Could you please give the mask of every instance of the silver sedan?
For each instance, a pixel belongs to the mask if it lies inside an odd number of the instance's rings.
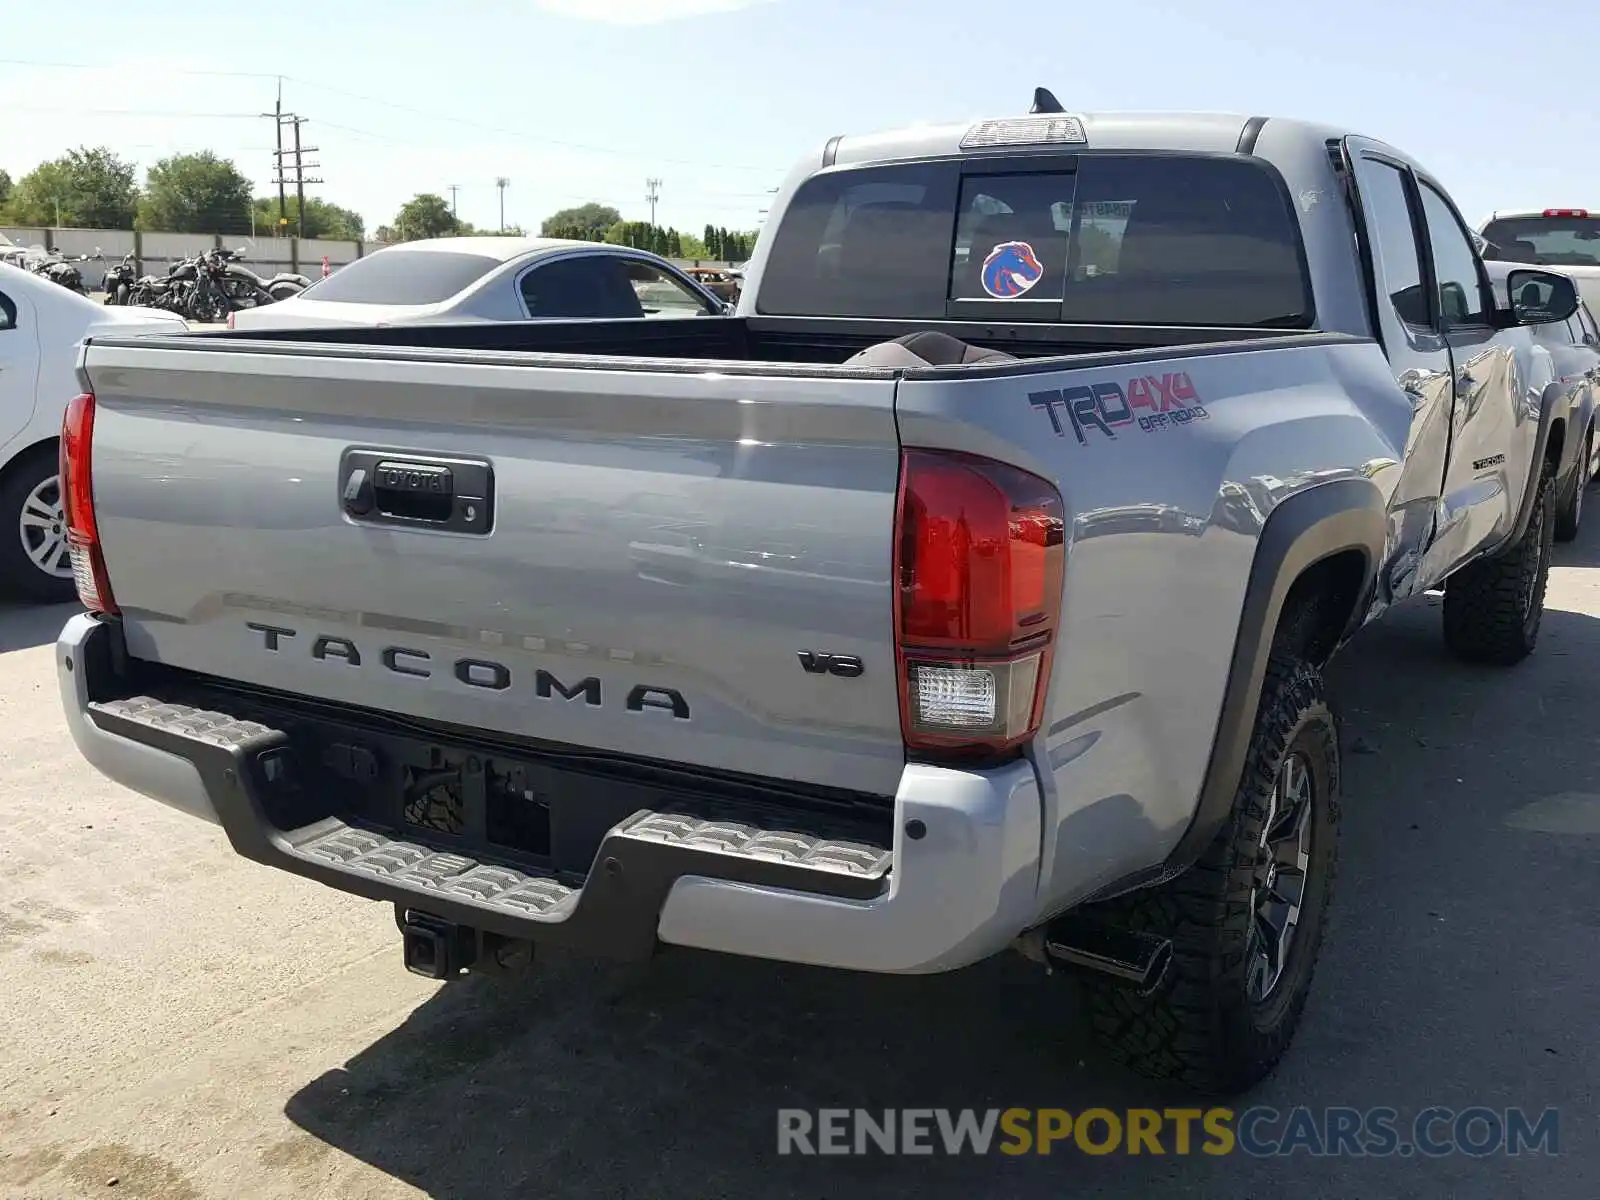
[[[469,321],[515,322],[548,319],[652,317],[670,318],[725,315],[729,306],[665,259],[645,251],[599,243],[523,237],[454,237],[409,242],[386,247],[351,263],[287,301],[234,313],[228,322],[236,329],[263,330],[329,325],[366,326]]]

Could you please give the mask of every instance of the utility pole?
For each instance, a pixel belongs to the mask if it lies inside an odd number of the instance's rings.
[[[656,224],[656,208],[659,197],[662,180],[658,178],[649,178],[646,182],[647,191],[646,198],[650,208],[650,224],[653,229]]]
[[[315,153],[319,148],[302,144],[300,128],[308,119],[282,111],[282,81],[280,76],[277,100],[274,113],[261,115],[275,120],[277,135],[277,148],[275,154],[275,181],[278,187],[280,205],[277,231],[280,235],[286,222],[286,190],[289,179],[288,158],[293,157],[293,174],[298,204],[296,236],[304,238],[305,185],[324,182],[321,178],[306,175],[306,170],[318,167],[320,163],[305,160],[305,155]],[[283,130],[285,125],[293,126],[293,149],[288,151],[283,147]]]
[[[304,238],[305,195],[304,187],[307,180],[304,172],[307,167],[317,167],[317,163],[305,163],[302,157],[303,153],[315,152],[317,148],[313,146],[302,149],[300,134],[300,127],[305,121],[304,117],[292,116],[294,135],[294,149],[297,198],[297,237]],[[318,178],[308,182],[322,182]]]
[[[280,221],[274,228],[275,236],[281,233],[282,218],[286,217],[285,181],[282,168],[283,160],[283,150],[282,77],[278,76],[277,97],[274,111],[270,113],[262,113],[262,117],[274,120],[276,140],[276,151],[274,157],[274,173],[277,184],[280,203]]]
[[[450,203],[452,219],[453,231],[459,234],[459,221],[457,215],[457,193],[459,189],[459,185],[447,185],[451,195]]]
[[[499,193],[499,232],[503,234],[505,230],[504,207],[504,193],[510,181],[507,177],[497,177],[495,183]]]

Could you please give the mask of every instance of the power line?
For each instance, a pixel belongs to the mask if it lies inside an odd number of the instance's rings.
[[[5,58],[0,58],[0,65],[20,66],[34,68],[105,70],[115,64],[97,63],[85,63]],[[162,68],[170,73],[177,74],[240,78],[259,78],[274,79],[282,77],[274,72],[251,72],[231,70]]]
[[[0,109],[20,111],[76,115],[155,117],[171,119],[212,119],[229,120],[256,119],[257,113],[206,113],[183,110],[162,110],[95,108],[71,106],[42,106],[23,104],[5,103],[0,105]]]
[[[269,78],[392,109],[428,119],[450,123],[516,138],[522,142],[555,146],[592,153],[620,157],[646,159],[667,164],[700,167],[709,169],[755,171],[766,173],[784,169],[787,164],[781,166],[710,162],[703,160],[662,157],[651,153],[531,135],[524,129],[516,129],[442,112],[434,108],[423,108],[335,87],[318,81],[276,73],[192,69],[172,71],[177,74],[243,78]],[[116,65],[57,61],[53,62],[0,58],[0,64],[57,69],[111,70]]]

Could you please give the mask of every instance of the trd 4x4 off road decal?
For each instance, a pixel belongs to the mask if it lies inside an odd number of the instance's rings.
[[[1046,414],[1056,435],[1065,437],[1068,426],[1080,444],[1088,444],[1087,430],[1093,429],[1114,441],[1117,429],[1136,423],[1144,433],[1209,417],[1187,372],[1168,373],[1135,377],[1125,387],[1113,382],[1030,393],[1029,403]]]

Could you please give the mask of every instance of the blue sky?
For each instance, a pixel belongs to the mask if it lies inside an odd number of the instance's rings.
[[[62,5],[11,4],[0,30],[0,165],[16,177],[71,145],[107,143],[145,166],[168,153],[212,147],[267,188],[272,124],[252,114],[270,110],[281,71],[286,109],[303,114],[324,181],[312,192],[360,211],[373,229],[414,193],[459,187],[459,215],[482,226],[497,222],[495,176],[507,175],[506,220],[532,226],[554,209],[591,198],[616,205],[631,219],[646,218],[645,178],[662,179],[659,220],[682,228],[749,227],[794,158],[836,133],[1025,111],[1034,84],[1049,85],[1069,109],[1194,109],[1302,116],[1340,123],[1401,146],[1441,176],[1473,223],[1494,207],[1600,204],[1600,111],[1583,67],[1564,96],[1555,65],[1600,55],[1600,9],[1562,0],[1346,0],[1338,6],[1252,0],[979,3],[964,0],[484,0],[348,0],[272,5],[162,0],[70,0]],[[260,73],[263,78],[171,73],[195,69]]]

